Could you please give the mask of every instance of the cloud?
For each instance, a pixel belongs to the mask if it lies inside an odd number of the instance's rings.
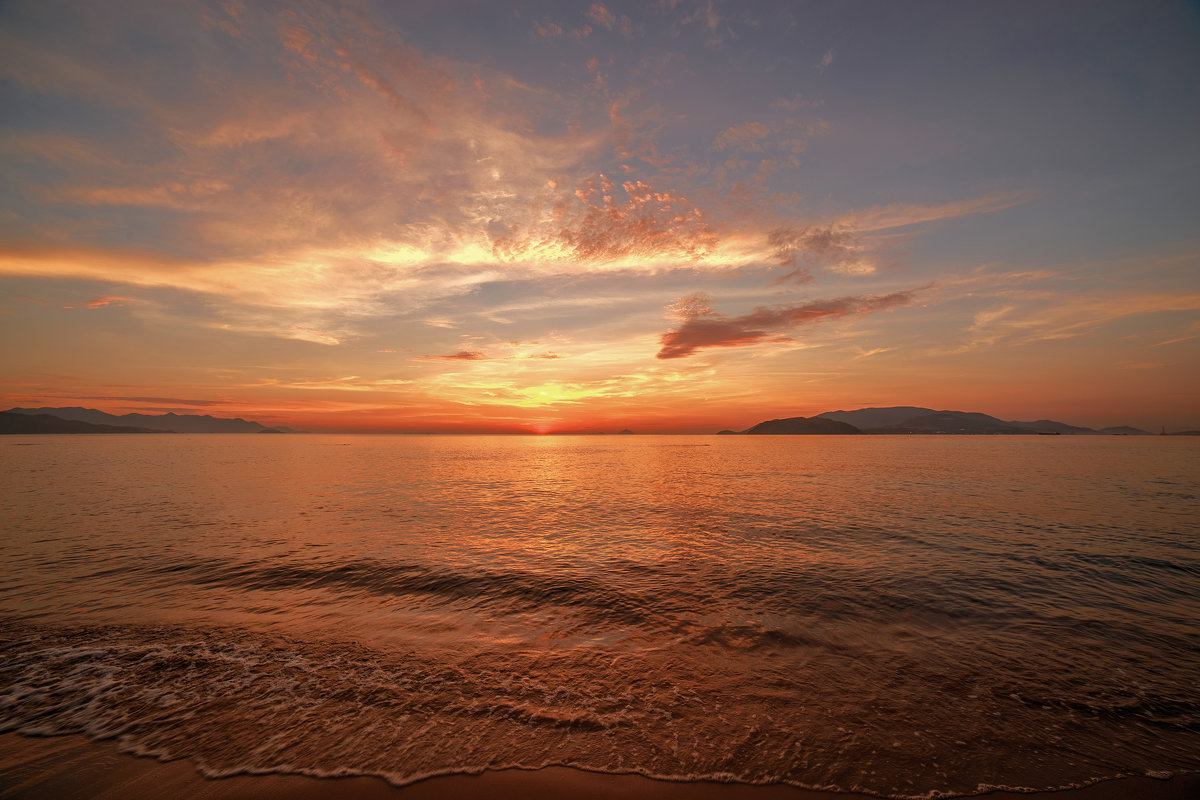
[[[1165,340],[1157,342],[1152,346],[1164,346],[1176,344],[1200,338],[1200,320],[1190,324],[1182,331],[1183,335],[1178,336]]]
[[[81,306],[77,305],[65,305],[61,308],[68,309],[72,309],[85,308],[93,310],[109,306],[122,307],[129,302],[137,302],[132,298],[117,296],[102,296],[94,299]]]
[[[133,302],[131,298],[116,296],[104,296],[90,301],[87,305],[87,309],[96,309],[112,305],[118,306],[122,306],[127,302]]]
[[[1021,345],[1039,342],[1068,339],[1088,335],[1121,319],[1139,315],[1200,310],[1200,292],[1105,293],[1085,294],[1061,292],[1030,292],[1026,288],[1013,291],[995,293],[1006,305],[976,312],[965,334],[966,341],[953,352],[963,352],[979,348],[1000,345]],[[1020,304],[1012,303],[1012,299],[1021,299]]]
[[[292,250],[261,256],[255,260],[203,261],[168,258],[148,253],[97,248],[6,247],[0,242],[0,274],[96,280],[151,288],[168,287],[224,297],[238,306],[299,311],[337,311],[353,316],[395,314],[398,308],[413,309],[433,299],[471,292],[478,284],[498,277],[500,273],[457,267],[452,263],[425,264],[428,254],[403,248],[362,246],[340,250]]]
[[[202,407],[230,405],[230,401],[222,400],[208,400],[161,397],[121,396],[97,395],[95,396],[75,396],[75,400],[88,400],[119,401],[131,403],[163,405],[168,406]]]
[[[761,143],[770,133],[770,129],[764,124],[757,122],[747,122],[727,129],[717,136],[712,146],[716,150],[735,149],[759,152],[763,149]]]
[[[23,36],[18,24],[0,31],[0,50],[6,54],[0,61],[0,73],[31,91],[67,98],[92,98],[120,108],[138,108],[151,101],[150,95],[142,88],[145,84],[138,74],[139,70],[127,63],[110,70],[100,70],[88,58],[94,54],[87,46],[79,47],[77,42],[64,46],[50,43],[32,36]],[[106,20],[108,29],[120,24],[120,15],[99,13],[88,9],[76,9],[80,18],[100,23]],[[50,10],[56,21],[62,11]]]
[[[824,320],[885,310],[909,304],[918,290],[907,290],[880,296],[859,296],[815,301],[797,306],[758,307],[748,314],[737,317],[729,317],[712,311],[702,304],[688,300],[683,307],[687,315],[680,327],[663,335],[657,359],[670,359],[687,357],[702,349],[717,347],[731,347],[751,345],[769,341],[788,341],[783,332]]]
[[[208,262],[168,258],[142,252],[109,250],[101,248],[75,249],[38,247],[27,248],[5,247],[0,242],[0,276],[15,275],[60,279],[69,278],[120,284],[124,301],[162,296],[156,290],[181,289],[208,297],[200,302],[209,318],[204,324],[220,330],[335,345],[357,337],[371,319],[388,318],[415,312],[440,300],[471,293],[481,284],[497,279],[501,272],[450,263],[424,263],[425,253],[414,264],[414,253],[404,248],[362,246],[341,250],[298,250],[263,255],[255,259]],[[130,287],[136,286],[155,294],[136,294]]]
[[[480,351],[475,351],[463,350],[455,353],[446,355],[430,356],[430,355],[419,357],[418,360],[425,361],[477,361],[488,360],[488,356],[484,353]]]
[[[1021,205],[1033,199],[1031,193],[1008,193],[930,206],[918,204],[900,203],[855,210],[842,215],[833,221],[834,225],[851,227],[864,232],[883,230],[983,213],[990,213]]]
[[[606,153],[609,122],[600,112],[568,125],[549,124],[580,115],[550,89],[528,85],[500,71],[425,53],[356,10],[298,4],[282,12],[254,5],[239,13],[244,35],[234,41],[182,13],[155,20],[153,34],[178,46],[198,67],[181,75],[169,75],[173,93],[157,98],[141,88],[158,86],[100,45],[118,22],[85,9],[86,40],[69,49],[58,40],[30,42],[20,51],[45,68],[30,70],[4,59],[0,72],[37,90],[119,106],[135,124],[136,137],[97,136],[90,142],[47,131],[5,138],[0,149],[26,160],[75,165],[64,181],[36,187],[39,208],[21,212],[30,217],[79,218],[79,205],[120,209],[119,213],[90,215],[129,228],[130,236],[104,235],[103,241],[136,241],[151,226],[195,257],[252,260],[260,253],[302,247],[343,247],[363,241],[393,240],[411,244],[440,236],[442,248],[485,251],[491,222],[525,222],[528,200],[551,176],[576,182],[582,164]],[[209,46],[232,50],[238,58],[205,59]],[[181,213],[146,224],[138,222],[164,208]],[[234,73],[243,60],[250,66],[252,78]],[[276,80],[264,79],[264,73],[285,72]]]
[[[616,23],[616,17],[614,13],[601,3],[592,3],[587,13],[587,17],[590,21],[603,26],[611,31]]]
[[[121,312],[148,319],[168,302],[190,307],[189,322],[223,331],[336,345],[367,335],[384,320],[419,314],[430,327],[454,327],[461,319],[459,308],[442,302],[483,290],[485,284],[605,270],[639,276],[675,270],[720,271],[782,263],[798,282],[814,267],[836,272],[866,272],[856,231],[987,209],[988,205],[886,206],[836,220],[778,225],[784,202],[762,190],[769,217],[741,208],[741,225],[720,217],[737,204],[738,191],[689,155],[689,148],[770,152],[782,162],[821,129],[773,118],[699,131],[690,143],[677,135],[683,123],[670,106],[647,105],[635,92],[575,91],[555,79],[533,86],[488,65],[428,53],[357,6],[249,4],[237,14],[237,37],[181,12],[148,19],[148,33],[178,49],[190,68],[153,79],[110,46],[129,19],[84,5],[76,36],[32,36],[0,70],[30,89],[121,110],[115,119],[130,120],[126,134],[23,132],[0,145],[34,168],[14,171],[35,208],[13,207],[25,245],[0,242],[0,274],[86,280],[105,284],[99,291],[140,299]],[[581,6],[572,20],[538,23],[561,44],[586,12],[597,36],[625,24],[604,2]],[[710,3],[688,4],[691,29],[717,36],[727,27]],[[595,69],[620,75],[621,59],[602,55]],[[35,246],[25,219],[55,233]],[[671,75],[687,70],[685,57],[665,55]],[[455,345],[418,344],[414,352],[449,353]],[[172,288],[200,296],[155,304]],[[52,181],[38,177],[50,165],[66,165]],[[464,362],[467,344],[460,353],[428,359]],[[516,326],[532,314],[522,309],[509,319]],[[776,110],[801,105],[797,96]],[[230,58],[204,58],[218,49]]]
[[[700,316],[710,315],[714,314],[711,304],[711,299],[705,292],[696,292],[680,298],[667,307],[667,317],[686,322]]]
[[[291,379],[259,378],[246,386],[254,388],[261,388],[265,387],[317,391],[361,392],[393,392],[399,387],[406,387],[414,382],[407,379],[369,379],[354,375],[353,376]]]
[[[819,266],[841,274],[852,275],[863,275],[875,272],[875,266],[862,258],[863,247],[854,231],[847,228],[830,225],[796,228],[780,227],[769,232],[767,238],[777,265],[792,270],[779,280],[791,280],[802,283],[810,281],[812,277],[808,267]]]
[[[203,210],[209,198],[227,192],[231,187],[226,181],[214,179],[205,179],[188,182],[171,181],[161,186],[142,187],[76,188],[65,191],[61,196],[66,200],[84,205],[137,206],[184,210]]]
[[[601,173],[569,193],[553,186],[540,215],[525,225],[517,223],[502,229],[493,237],[493,253],[506,260],[560,260],[597,264],[627,259],[664,258],[695,262],[710,253],[718,243],[718,237],[707,224],[703,212],[680,194],[657,190],[641,180],[624,181],[619,185]]]
[[[871,357],[899,349],[895,347],[880,347],[878,348],[873,348],[868,350],[860,348],[859,353],[853,357],[853,360],[859,360]]]
[[[309,113],[274,114],[272,109],[247,109],[248,116],[224,120],[192,141],[194,145],[210,148],[238,148],[267,141],[287,139],[302,135],[313,129],[314,121]]]
[[[627,371],[630,364],[623,362],[624,369],[578,373],[567,371],[559,364],[523,365],[532,371],[516,371],[508,361],[482,365],[469,373],[460,371],[446,373],[430,378],[426,383],[427,390],[443,402],[448,401],[465,406],[496,405],[529,408],[569,407],[585,403],[602,405],[613,402],[621,403],[648,397],[660,402],[671,395],[686,396],[701,387],[708,393],[723,393],[722,389],[711,385],[715,372],[711,366],[702,363],[655,365]]]
[[[722,17],[716,10],[713,0],[706,0],[705,2],[697,3],[693,12],[678,17],[672,27],[676,32],[685,25],[698,25],[708,34],[705,43],[707,47],[718,48],[723,44],[723,33],[729,32],[728,27],[723,25]],[[660,0],[658,6],[659,10],[665,13],[672,13],[680,3],[676,0]]]
[[[800,109],[814,104],[807,99],[800,93],[796,93],[791,97],[781,97],[772,102],[771,106],[772,110],[784,112],[794,112]]]
[[[20,156],[35,156],[53,164],[104,166],[116,166],[115,160],[98,146],[75,137],[41,131],[36,134],[12,135],[0,140],[0,152]]]

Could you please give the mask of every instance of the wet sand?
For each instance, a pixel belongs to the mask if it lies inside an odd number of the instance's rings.
[[[188,761],[164,762],[122,754],[114,741],[98,742],[77,736],[39,738],[0,734],[0,797],[21,800],[56,798],[63,800],[136,800],[162,797],[195,798],[199,800],[434,800],[457,798],[486,798],[493,800],[613,800],[617,798],[680,800],[868,800],[868,795],[812,791],[783,786],[750,786],[707,782],[681,783],[658,781],[637,776],[592,773],[564,767],[489,772],[478,776],[449,776],[430,779],[399,789],[376,777],[318,778],[286,775],[240,776],[208,780]],[[1200,797],[1200,773],[1161,780],[1140,777],[1112,780],[1069,791],[1033,793],[993,792],[981,796],[992,800],[1039,798],[1047,800],[1195,800]]]

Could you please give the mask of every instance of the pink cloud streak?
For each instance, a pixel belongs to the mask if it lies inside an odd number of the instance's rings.
[[[917,290],[907,290],[878,296],[855,296],[816,301],[797,306],[759,307],[744,316],[728,317],[703,307],[687,311],[681,326],[663,335],[657,359],[685,358],[705,348],[746,346],[768,341],[787,341],[784,331],[824,320],[885,310],[909,304]]]

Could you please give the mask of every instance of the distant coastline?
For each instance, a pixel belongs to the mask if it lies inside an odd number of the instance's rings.
[[[78,407],[52,408],[18,408],[0,412],[0,434],[163,433],[293,433],[292,429],[266,426],[260,423],[239,418],[223,418],[204,415],[183,415],[172,413],[153,415],[132,413],[118,416],[94,409]]]
[[[1116,435],[1149,436],[1152,432],[1128,426],[1109,427],[1096,429],[1045,419],[1034,421],[1007,421],[979,412],[966,412],[907,406],[901,406],[824,412],[813,417],[794,417],[764,421],[742,431],[724,430],[718,433],[725,435],[816,435],[842,434],[911,435]],[[1197,435],[1197,431],[1185,431],[1175,435]]]
[[[1157,433],[1129,426],[1118,426],[1095,429],[1047,419],[1032,421],[1007,421],[983,413],[933,409],[911,406],[829,411],[809,417],[798,416],[765,420],[742,430],[727,429],[714,432],[719,435],[1070,435],[1149,436],[1153,435],[1198,436],[1200,429]],[[83,407],[18,408],[0,412],[0,434],[239,433],[295,434],[303,432],[282,426],[268,426],[253,420],[176,413],[150,414],[133,413],[118,415]],[[554,435],[636,435],[641,432],[625,428],[618,431],[567,429],[548,432]],[[364,433],[389,433],[418,435],[449,434],[473,435],[478,431],[368,431]],[[491,431],[491,433],[510,435],[534,435],[532,430]]]

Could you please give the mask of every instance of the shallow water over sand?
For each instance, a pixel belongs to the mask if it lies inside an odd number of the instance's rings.
[[[567,764],[589,769],[852,789],[901,797],[1001,785],[1048,789],[1116,775],[1200,771],[1200,440],[1152,437],[382,437],[208,436],[4,437],[0,481],[0,730],[118,736],[130,750],[194,759],[213,775],[247,770],[383,774],[398,784],[433,774],[515,765]]]

